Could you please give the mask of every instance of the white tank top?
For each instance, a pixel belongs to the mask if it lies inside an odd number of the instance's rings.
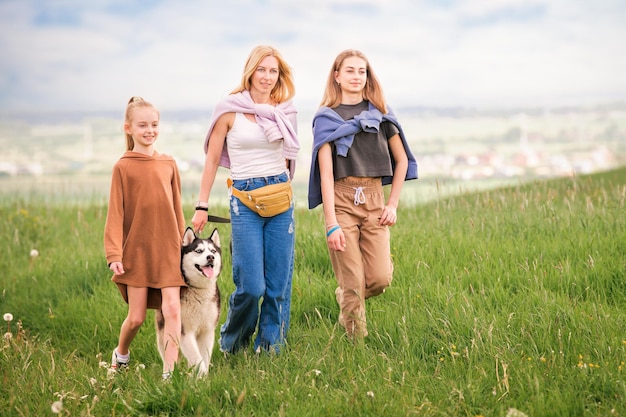
[[[255,122],[249,121],[243,113],[236,113],[234,122],[226,137],[227,148],[230,161],[231,178],[238,180],[256,177],[264,177],[278,175],[286,171],[286,161],[283,155],[283,140],[277,140],[270,143],[261,127]]]

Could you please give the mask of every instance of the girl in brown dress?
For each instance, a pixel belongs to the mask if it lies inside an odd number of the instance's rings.
[[[128,314],[121,326],[118,344],[112,353],[111,369],[115,371],[128,366],[131,343],[145,319],[148,308],[161,309],[165,320],[165,333],[168,338],[163,359],[163,377],[168,378],[178,358],[178,346],[181,332],[180,303],[180,287],[185,285],[180,269],[180,258],[182,239],[185,224],[181,200],[181,183],[176,163],[172,157],[160,154],[153,147],[158,137],[160,116],[158,110],[151,104],[139,97],[132,97],[128,103],[125,116],[124,129],[126,134],[127,150],[113,168],[110,197],[104,235],[104,241],[107,263],[114,274],[112,278],[128,305]]]

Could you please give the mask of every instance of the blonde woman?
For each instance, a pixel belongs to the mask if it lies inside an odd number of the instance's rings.
[[[200,188],[198,205],[192,220],[195,230],[200,233],[206,224],[209,197],[219,166],[230,169],[232,188],[241,191],[251,191],[269,185],[289,182],[293,175],[299,144],[297,136],[296,110],[291,100],[295,93],[292,71],[278,50],[270,46],[262,45],[254,48],[247,59],[239,87],[216,105],[205,142],[206,157]],[[285,345],[290,321],[290,308],[295,237],[295,226],[292,203],[285,212],[269,217],[264,217],[246,206],[232,192],[229,198],[232,229],[232,274],[236,289],[230,297],[226,321],[221,328],[220,349],[225,352],[234,353],[248,346],[253,334],[257,332],[254,347],[255,351],[279,352]]]

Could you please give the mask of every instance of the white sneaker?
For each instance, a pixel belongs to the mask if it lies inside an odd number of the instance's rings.
[[[343,290],[339,287],[337,287],[335,291],[336,299],[337,302],[340,310],[338,318],[338,322],[341,326],[345,326],[345,322],[341,306],[342,304],[343,294]]]
[[[115,348],[112,354],[111,364],[111,368],[113,371],[117,371],[123,369],[127,369],[129,364],[130,358],[130,353],[128,354],[129,358],[125,361],[121,360],[118,356],[116,349]]]

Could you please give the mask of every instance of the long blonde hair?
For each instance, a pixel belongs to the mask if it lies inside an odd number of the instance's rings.
[[[340,53],[336,58],[330,71],[327,81],[323,97],[320,105],[332,108],[336,107],[341,104],[342,94],[340,86],[335,82],[335,72],[340,71],[345,60],[349,57],[357,57],[365,61],[367,75],[365,87],[363,91],[363,98],[368,101],[384,114],[388,113],[385,98],[379,81],[367,58],[362,52],[352,49],[348,49]]]
[[[245,90],[250,90],[252,76],[258,67],[261,61],[268,56],[273,56],[278,60],[279,72],[278,80],[274,88],[270,94],[271,99],[277,103],[281,103],[287,101],[295,96],[295,85],[293,79],[292,71],[278,50],[268,45],[260,45],[253,48],[248,57],[245,65],[240,84],[231,94],[239,93]]]
[[[145,101],[142,97],[136,96],[132,96],[129,100],[126,108],[124,122],[125,125],[130,125],[132,122],[135,109],[139,108],[148,107],[154,109],[160,118],[160,113],[158,109],[153,105],[149,102]],[[132,151],[134,148],[134,141],[131,134],[125,133],[127,149],[128,151]]]

